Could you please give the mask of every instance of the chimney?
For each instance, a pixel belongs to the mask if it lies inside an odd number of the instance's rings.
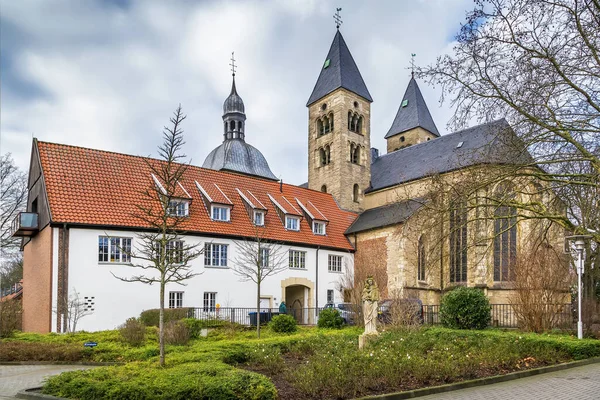
[[[371,164],[377,160],[378,157],[379,159],[379,150],[376,148],[372,148],[370,149],[371,153]]]
[[[280,192],[282,193],[283,191],[282,187],[283,183],[283,179],[280,179]]]

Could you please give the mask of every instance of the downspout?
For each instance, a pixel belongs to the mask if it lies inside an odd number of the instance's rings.
[[[320,246],[317,246],[316,255],[316,265],[315,294],[315,308],[318,309],[319,305],[318,297],[319,289],[319,281],[318,276],[319,278],[319,252]]]
[[[443,220],[442,218],[442,222],[440,225],[440,289],[442,294],[443,294],[444,288],[444,253],[443,255],[444,249],[444,241],[443,237],[444,233]]]
[[[62,319],[62,333],[66,332],[67,328],[68,296],[67,279],[66,275],[67,265],[67,258],[66,260],[67,252],[66,240],[67,232],[67,224],[65,223],[63,224],[62,247],[62,274],[61,278],[62,294],[62,305],[61,309]]]

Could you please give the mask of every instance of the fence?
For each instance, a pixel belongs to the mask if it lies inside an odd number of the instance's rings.
[[[494,327],[507,328],[519,328],[519,318],[512,305],[508,304],[491,304],[491,318],[490,325]],[[574,316],[571,304],[561,304],[559,305],[552,305],[548,306],[548,312],[554,313],[553,318],[557,327],[561,327],[569,329],[573,328],[575,323]],[[439,317],[439,305],[423,305],[423,319],[425,324],[433,325],[442,323]]]
[[[279,309],[275,308],[261,308],[259,316],[254,308],[220,307],[222,308],[189,308],[189,316],[204,321],[207,327],[214,327],[229,323],[251,326],[255,326],[258,318],[261,324],[268,323],[275,316],[280,314]],[[490,326],[504,328],[519,328],[519,319],[511,304],[492,304]],[[575,322],[571,304],[562,304],[549,307],[550,312],[554,313],[554,320],[557,326],[569,329],[573,329]],[[319,314],[323,308],[291,308],[286,310],[286,314],[293,316],[299,325],[313,325],[317,323]],[[439,305],[422,305],[423,324],[432,325],[440,324]],[[356,322],[355,311],[346,310],[341,312],[349,322]]]

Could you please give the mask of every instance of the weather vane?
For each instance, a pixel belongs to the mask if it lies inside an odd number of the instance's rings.
[[[416,53],[411,53],[411,76],[414,77],[415,63],[415,61]]]
[[[342,23],[342,19],[339,13],[342,9],[343,8],[336,8],[336,12],[333,17],[336,23],[336,28],[339,30],[340,27],[343,22]]]
[[[231,59],[231,63],[229,64],[231,67],[232,72],[232,76],[235,76],[235,74],[237,66],[235,64],[234,52],[230,53],[232,54]]]

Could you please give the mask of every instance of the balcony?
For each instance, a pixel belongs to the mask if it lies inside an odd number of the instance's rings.
[[[38,231],[38,213],[24,212],[20,212],[15,219],[12,224],[11,230],[12,236],[19,237],[34,236]]]

